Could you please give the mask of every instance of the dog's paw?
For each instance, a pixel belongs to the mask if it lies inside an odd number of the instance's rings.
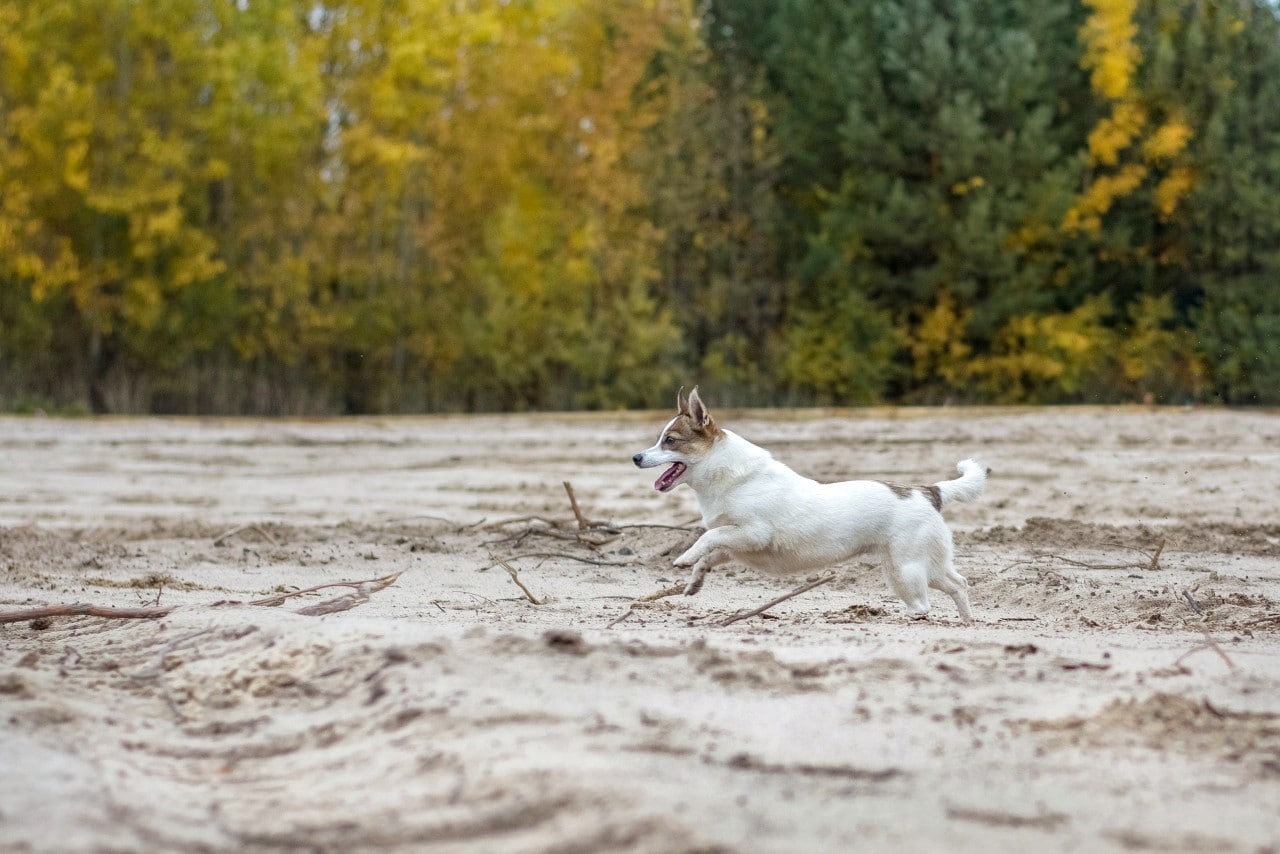
[[[705,570],[696,570],[690,577],[684,591],[684,596],[691,596],[695,595],[702,589],[706,576]]]

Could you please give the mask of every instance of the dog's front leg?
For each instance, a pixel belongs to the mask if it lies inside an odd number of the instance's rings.
[[[708,530],[685,552],[672,563],[676,567],[692,567],[684,593],[688,596],[695,595],[702,587],[708,570],[731,560],[735,552],[751,551],[759,548],[758,538],[749,531],[739,526],[727,525]]]

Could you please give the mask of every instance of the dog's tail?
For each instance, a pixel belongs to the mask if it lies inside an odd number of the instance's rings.
[[[958,478],[942,481],[935,484],[940,497],[941,504],[945,505],[952,502],[973,500],[981,496],[990,470],[973,459],[967,459],[957,463],[957,470],[962,474]]]

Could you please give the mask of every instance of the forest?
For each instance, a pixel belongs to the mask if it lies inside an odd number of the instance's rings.
[[[700,383],[711,401],[735,405],[1047,403],[1280,404],[1280,16],[1268,0],[326,0],[0,0],[0,408],[10,411],[282,415],[668,407],[678,386]]]

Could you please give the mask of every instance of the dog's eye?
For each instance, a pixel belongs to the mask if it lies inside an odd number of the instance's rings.
[[[676,439],[673,435],[668,435],[664,438],[663,443],[665,445],[672,445],[676,443]]]

